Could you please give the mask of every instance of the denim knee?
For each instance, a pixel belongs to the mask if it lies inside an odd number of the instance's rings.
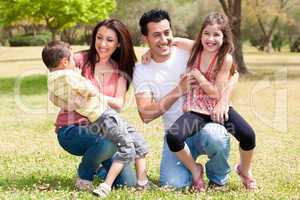
[[[216,124],[207,124],[202,131],[203,145],[205,148],[208,155],[219,153],[224,153],[229,154],[229,147],[230,149],[229,143],[230,145],[229,139],[230,141],[229,135],[224,127],[220,125],[221,126],[216,126]],[[208,129],[209,129],[209,131],[205,130]]]
[[[162,157],[160,164],[160,184],[161,186],[177,188],[182,188],[190,185],[192,180],[192,178],[191,174],[187,168],[185,167],[183,163],[179,161],[175,153],[170,151],[165,139],[163,146]]]

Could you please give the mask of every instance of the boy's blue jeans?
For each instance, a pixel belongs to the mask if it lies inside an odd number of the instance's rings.
[[[86,126],[73,125],[69,125],[58,129],[57,134],[58,141],[62,148],[68,152],[73,155],[82,156],[81,162],[78,168],[78,176],[82,179],[88,180],[92,181],[95,174],[96,174],[100,164],[108,171],[111,165],[113,156],[116,152],[117,148],[114,144],[100,135],[90,132]],[[126,164],[124,168],[121,173],[115,181],[113,185],[123,185],[132,186],[136,185],[136,176],[135,172],[130,164]]]
[[[206,173],[209,180],[219,185],[224,185],[228,180],[228,175],[230,171],[230,167],[228,163],[228,160],[230,148],[230,144],[229,135],[224,127],[218,124],[214,123],[208,123],[202,130],[187,139],[186,142],[195,160],[200,155],[207,155],[209,160],[205,165]],[[190,172],[177,158],[175,153],[171,152],[165,140],[163,146],[162,158],[161,162],[160,171],[160,183],[162,186],[166,186],[178,188],[182,188],[191,185],[192,177]]]

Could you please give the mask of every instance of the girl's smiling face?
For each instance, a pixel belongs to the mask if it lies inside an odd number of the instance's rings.
[[[223,44],[223,40],[224,36],[221,30],[220,29],[218,24],[214,24],[212,25],[208,25],[204,28],[202,33],[201,40],[203,46],[203,50],[211,52],[215,52],[219,50]]]

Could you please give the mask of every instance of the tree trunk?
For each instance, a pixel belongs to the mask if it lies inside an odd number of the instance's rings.
[[[235,50],[234,55],[235,60],[238,66],[238,69],[239,73],[244,74],[249,73],[249,72],[245,64],[243,54],[242,45],[242,41],[238,39],[235,38],[234,41]]]
[[[265,46],[265,52],[269,53],[273,52],[272,41],[272,37],[270,37],[269,39],[268,37],[267,44]]]
[[[232,25],[232,30],[233,34],[235,51],[233,56],[238,66],[239,71],[242,75],[243,74],[249,73],[244,61],[242,45],[241,23],[241,0],[228,0],[227,3],[223,0],[219,0],[220,4],[221,4],[224,11]]]
[[[53,41],[56,40],[61,40],[61,36],[59,31],[56,29],[50,29],[52,35],[52,39]]]

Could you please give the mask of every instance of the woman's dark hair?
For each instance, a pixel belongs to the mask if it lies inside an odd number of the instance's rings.
[[[118,39],[119,45],[112,55],[111,57],[118,65],[118,69],[124,74],[127,81],[127,90],[128,90],[130,83],[132,79],[134,67],[137,60],[134,50],[131,36],[127,28],[123,23],[116,19],[107,19],[102,21],[96,25],[93,31],[91,44],[89,49],[87,52],[87,60],[84,65],[91,65],[93,75],[95,71],[95,66],[98,61],[99,63],[99,57],[97,53],[95,45],[96,37],[98,31],[100,27],[104,26],[109,29],[113,30],[116,34]]]
[[[157,9],[153,9],[149,11],[144,13],[140,19],[139,23],[141,32],[144,36],[147,36],[148,34],[147,24],[151,22],[155,22],[156,23],[161,21],[165,19],[169,21],[170,26],[171,28],[171,21],[168,12],[163,10]]]
[[[224,15],[220,13],[216,12],[211,12],[206,16],[202,25],[199,33],[197,37],[194,45],[192,49],[191,55],[188,61],[188,66],[192,66],[195,62],[199,53],[203,50],[203,47],[201,39],[202,37],[203,31],[207,25],[212,25],[217,24],[222,32],[223,34],[223,43],[219,50],[218,55],[216,71],[218,72],[220,69],[224,61],[226,54],[232,54],[234,50],[233,40],[233,36],[229,22],[228,18]],[[231,74],[235,71],[237,66],[234,63],[231,70]]]

